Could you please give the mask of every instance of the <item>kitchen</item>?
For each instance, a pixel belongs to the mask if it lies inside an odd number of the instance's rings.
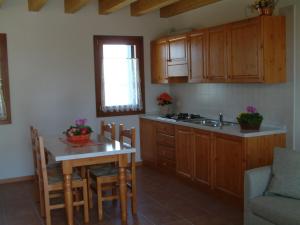
[[[0,138],[1,160],[0,179],[7,179],[17,177],[28,176],[32,174],[32,160],[28,135],[28,127],[32,121],[39,125],[41,132],[47,134],[55,134],[58,130],[63,131],[77,116],[88,118],[94,130],[98,130],[99,119],[95,117],[94,76],[92,38],[93,34],[138,35],[144,36],[145,88],[146,113],[158,113],[156,98],[161,92],[169,92],[171,96],[175,98],[174,106],[177,112],[192,113],[214,119],[218,119],[219,112],[223,114],[225,121],[235,121],[239,113],[245,110],[246,105],[254,105],[264,117],[263,124],[281,127],[287,130],[287,146],[298,149],[300,145],[296,135],[300,129],[299,120],[295,119],[299,109],[299,82],[296,75],[300,69],[297,63],[300,51],[296,41],[299,37],[299,30],[297,24],[299,20],[299,1],[280,1],[278,7],[280,14],[286,16],[287,26],[287,66],[286,70],[287,82],[278,84],[174,84],[151,84],[150,41],[162,37],[172,28],[179,30],[190,28],[210,27],[241,20],[253,16],[251,13],[245,14],[245,7],[253,1],[242,1],[226,0],[167,19],[160,19],[157,11],[138,18],[128,16],[129,12],[126,8],[108,16],[99,16],[96,11],[98,2],[93,1],[74,15],[62,14],[63,3],[59,1],[49,2],[41,12],[29,13],[26,8],[26,3],[20,4],[16,1],[4,1],[0,10],[0,22],[1,32],[8,33],[9,65],[12,112],[12,125],[0,126]],[[137,128],[137,161],[141,161],[139,137],[139,116],[105,117],[106,121],[119,123],[126,121],[126,126],[132,126]],[[46,122],[50,119],[57,122],[53,123]],[[7,170],[13,164],[15,168]]]

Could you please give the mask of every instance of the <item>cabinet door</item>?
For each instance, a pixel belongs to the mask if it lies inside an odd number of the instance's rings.
[[[151,44],[151,69],[152,83],[166,83],[168,82],[167,71],[168,47],[167,40],[163,39],[162,40],[152,41]]]
[[[214,163],[213,161],[214,172],[213,178],[214,188],[218,189],[218,190],[237,197],[242,197],[243,191],[243,185],[244,157],[242,143],[242,138],[237,137],[218,134],[215,134]]]
[[[226,70],[226,27],[224,26],[219,26],[217,27],[208,29],[207,38],[207,79],[208,81],[217,82],[225,82],[227,77]]]
[[[262,60],[262,47],[260,27],[259,18],[256,18],[248,20],[230,24],[227,33],[228,44],[227,47],[228,55],[227,59],[228,77],[230,81],[235,82],[262,82],[263,80],[261,64]]]
[[[192,142],[193,138],[193,133],[191,129],[186,127],[177,126],[176,129],[176,158],[176,172],[180,175],[184,176],[185,177],[192,178],[193,174],[192,167],[193,169],[193,148]]]
[[[146,164],[150,164],[154,166],[156,165],[156,151],[157,153],[156,146],[156,131],[155,122],[148,120],[144,119],[140,119],[140,131],[141,151],[141,155],[144,163]]]
[[[210,185],[210,180],[211,180],[210,176],[211,172],[210,166],[211,168],[211,137],[210,139],[211,134],[208,132],[203,132],[199,130],[195,130],[194,133],[194,179],[195,181],[205,185]]]
[[[168,39],[169,47],[169,52],[168,67],[167,71],[168,77],[188,76],[188,63],[187,42],[187,37],[188,36],[184,35],[182,36],[178,36],[171,38]]]
[[[206,49],[205,51],[206,45],[206,34],[205,30],[200,30],[202,31],[197,31],[189,35],[189,43],[190,43],[189,47],[190,53],[190,65],[189,82],[200,82],[204,80],[206,76],[206,64],[205,66],[206,60]]]

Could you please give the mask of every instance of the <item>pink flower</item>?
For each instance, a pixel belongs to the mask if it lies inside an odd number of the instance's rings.
[[[87,120],[88,119],[77,119],[75,122],[76,126],[84,126],[86,124]]]
[[[247,110],[248,113],[256,113],[257,111],[257,109],[253,106],[247,106],[246,110]]]

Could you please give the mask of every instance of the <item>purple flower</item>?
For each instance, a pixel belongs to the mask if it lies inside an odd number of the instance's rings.
[[[247,106],[247,108],[246,108],[248,113],[256,113],[257,111],[255,107],[253,106]]]
[[[86,124],[87,120],[88,119],[77,119],[75,122],[76,126],[84,126]]]

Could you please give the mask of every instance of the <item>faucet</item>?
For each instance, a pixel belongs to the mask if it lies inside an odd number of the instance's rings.
[[[219,113],[219,122],[220,126],[223,126],[223,122],[224,122],[223,118],[223,114],[221,113]]]

